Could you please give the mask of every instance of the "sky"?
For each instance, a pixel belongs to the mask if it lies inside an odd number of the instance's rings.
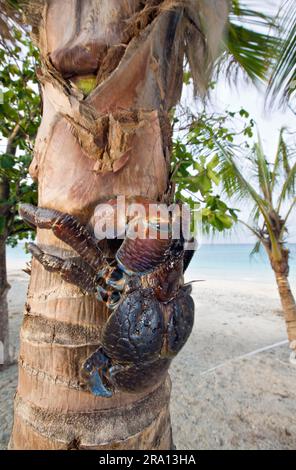
[[[296,132],[296,117],[289,109],[283,110],[274,109],[272,110],[264,108],[264,89],[260,90],[256,89],[254,85],[248,85],[243,78],[240,78],[236,86],[228,84],[226,79],[221,78],[218,82],[215,90],[212,96],[212,105],[213,110],[222,111],[227,109],[232,110],[238,110],[242,107],[247,110],[252,118],[256,121],[266,153],[269,157],[273,157],[277,145],[279,129],[285,125]],[[236,226],[236,230],[224,236],[219,236],[214,238],[214,243],[254,243],[254,237],[245,229],[241,226]],[[296,208],[290,218],[288,242],[292,243],[296,243]],[[271,0],[264,2],[270,12],[277,11],[283,0]],[[247,220],[250,207],[241,206],[240,218]],[[256,2],[255,0],[251,3],[259,5],[262,9],[262,2]],[[208,238],[207,242],[212,241]]]

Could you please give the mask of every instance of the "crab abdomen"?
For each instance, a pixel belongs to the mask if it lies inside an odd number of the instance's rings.
[[[159,358],[154,361],[141,364],[133,364],[120,368],[113,374],[111,369],[110,380],[115,388],[132,393],[137,393],[145,391],[155,387],[162,382],[168,371],[171,361],[169,358]]]
[[[129,294],[118,306],[109,318],[103,330],[102,337],[102,345],[107,355],[114,361],[121,363],[130,363],[141,364],[152,361],[158,358],[162,347],[164,328],[164,321],[159,302],[155,298],[151,289],[140,289]]]

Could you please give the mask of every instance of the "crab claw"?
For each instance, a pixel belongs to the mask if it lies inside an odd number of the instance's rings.
[[[96,396],[104,397],[108,398],[112,396],[112,391],[107,388],[103,383],[102,376],[109,366],[110,360],[102,351],[100,347],[99,349],[92,354],[85,362],[82,367],[81,373],[83,378],[86,382],[91,392]]]
[[[100,375],[98,371],[99,370],[95,370],[90,376],[88,383],[91,391],[95,396],[104,397],[108,398],[112,396],[112,392],[105,387],[103,383]]]

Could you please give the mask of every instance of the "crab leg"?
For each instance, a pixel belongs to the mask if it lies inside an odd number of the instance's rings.
[[[43,208],[39,208],[30,204],[21,204],[19,212],[24,221],[31,225],[46,229],[51,229],[56,236],[58,238],[66,243],[71,247],[96,271],[100,269],[107,263],[105,260],[102,252],[98,245],[97,241],[85,226],[80,223],[76,217],[54,210]]]
[[[28,249],[33,256],[40,262],[47,271],[59,273],[62,279],[79,287],[83,290],[91,293],[96,292],[95,276],[93,276],[82,266],[77,263],[77,258],[73,258],[63,259],[49,254],[42,251],[37,245],[31,243],[28,245]]]

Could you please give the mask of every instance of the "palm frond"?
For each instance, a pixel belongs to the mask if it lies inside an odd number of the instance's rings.
[[[287,175],[281,190],[278,200],[278,212],[280,211],[282,203],[285,201],[287,197],[294,197],[296,193],[296,162],[295,162]]]
[[[221,161],[219,168],[219,174],[223,181],[223,185],[224,191],[227,195],[229,197],[235,196],[237,201],[244,201],[250,198],[250,194],[246,186],[242,184],[240,180],[235,172],[233,172],[233,168],[231,164],[227,161]]]
[[[231,152],[227,152],[221,144],[217,140],[216,143],[220,151],[220,156],[221,160],[224,160],[224,165],[226,166],[228,174],[232,171],[233,177],[236,181],[236,184],[239,189],[239,191],[243,191],[249,195],[257,205],[260,212],[264,220],[265,225],[269,235],[271,247],[273,253],[274,259],[281,259],[281,253],[279,244],[277,239],[273,230],[273,223],[270,216],[269,212],[270,208],[270,203],[260,196],[254,187],[247,181],[242,172],[236,163],[234,157]],[[222,168],[221,178],[224,186],[224,177],[223,170]],[[229,196],[234,196],[230,192]],[[254,229],[251,230],[255,231]]]
[[[227,196],[231,197],[238,194],[240,198],[250,196],[253,200],[259,207],[264,206],[265,208],[266,204],[263,198],[259,195],[254,187],[246,180],[238,166],[235,160],[235,156],[230,148],[222,146],[220,142],[214,138],[219,151],[220,160],[221,162],[219,170],[220,170],[220,175],[222,178],[224,191],[226,192]]]
[[[260,252],[261,244],[261,240],[257,240],[255,244],[250,253],[250,257],[254,256],[254,255],[259,253]]]
[[[253,208],[251,210],[249,218],[253,223],[253,224],[257,226],[259,222],[260,216],[260,211],[257,204],[254,204]]]
[[[279,50],[277,62],[275,63],[269,84],[267,98],[274,100],[274,99],[281,104],[286,103],[295,96],[296,92],[296,4],[295,0],[289,0],[284,3],[285,12],[282,19],[281,26],[281,38],[282,44]]]
[[[268,73],[275,51],[278,47],[278,37],[275,18],[258,10],[248,8],[247,3],[243,3],[237,0],[233,0],[231,11],[229,16],[228,33],[225,43],[225,52],[221,57],[218,63],[218,72],[224,71],[229,78],[235,78],[241,70],[254,84],[262,81],[266,81],[268,77]]]
[[[249,230],[253,233],[252,234],[260,240],[261,238],[261,236],[257,228],[258,227],[255,227],[251,225],[240,219],[238,221],[243,225]]]
[[[283,228],[282,230],[286,230],[285,229],[287,225],[287,222],[291,214],[294,209],[294,208],[296,205],[296,197],[294,197],[294,198],[291,205],[290,206],[286,214],[284,219]]]
[[[188,61],[190,70],[192,76],[195,94],[205,94],[214,63],[217,57],[221,52],[221,40],[227,21],[229,9],[227,0],[184,0],[179,2],[184,10],[186,23],[185,34],[185,55]]]
[[[286,168],[287,163],[289,166],[289,163],[287,157],[287,147],[285,142],[284,137],[285,128],[283,126],[280,130],[277,148],[275,156],[272,174],[271,179],[271,191],[273,191],[278,181],[281,171],[281,167],[282,163]]]
[[[269,168],[268,163],[264,154],[261,139],[258,133],[258,141],[255,143],[253,155],[253,160],[254,166],[257,170],[257,179],[265,200],[272,204],[271,180],[271,176]]]

